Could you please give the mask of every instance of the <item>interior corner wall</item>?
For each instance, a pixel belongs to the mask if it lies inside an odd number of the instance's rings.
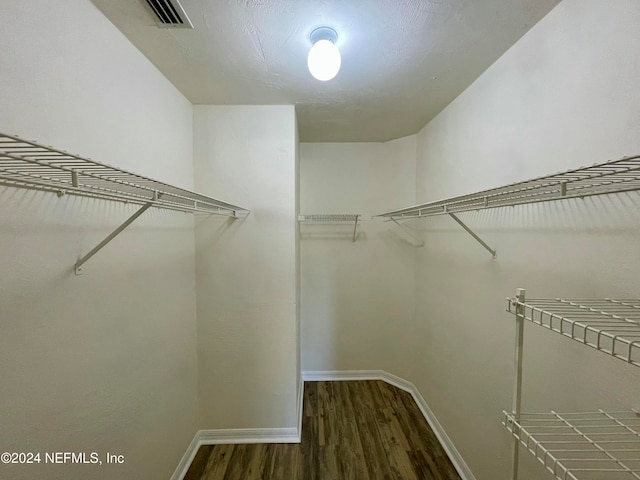
[[[355,243],[353,239],[354,224],[301,224],[301,302],[302,370],[309,371],[382,369],[398,374],[405,370],[406,348],[413,333],[409,328],[414,309],[414,274],[416,250],[410,237],[394,225],[371,216],[415,202],[415,171],[416,137],[411,136],[384,143],[302,143],[300,151],[301,214],[361,214]]]
[[[301,338],[301,262],[300,239],[300,228],[295,228],[295,257],[296,277],[295,281],[296,295],[296,376],[297,383],[296,388],[299,396],[302,396],[298,400],[298,409],[301,409],[303,405],[303,393],[304,383],[302,377]],[[300,214],[300,152],[299,131],[296,112],[295,131],[295,218],[297,219]],[[302,418],[302,411],[297,412],[299,422]],[[299,427],[301,430],[301,423]]]
[[[196,226],[196,268],[199,374],[201,423],[203,429],[246,428],[296,428],[298,371],[296,309],[296,122],[294,106],[194,106],[194,156],[196,189],[204,194],[214,195],[251,210],[247,217],[239,219],[204,218]]]
[[[139,208],[135,205],[0,186],[0,330],[0,452],[41,452],[41,463],[26,465],[0,464],[1,479],[158,479],[170,477],[198,427],[193,216],[151,209],[91,259],[80,276],[74,275],[73,264]],[[192,106],[89,1],[0,1],[0,106],[0,131],[23,136],[187,188],[192,188]],[[44,452],[97,452],[104,465],[45,464]],[[124,455],[124,464],[104,464],[106,452]]]
[[[640,194],[636,192],[463,213],[458,216],[498,252],[496,261],[449,217],[430,217],[419,221],[426,247],[419,249],[413,358],[408,379],[416,384],[478,480],[510,479],[512,437],[500,424],[502,410],[511,410],[514,373],[514,319],[505,310],[505,298],[524,286],[529,297],[637,298],[640,287],[636,268],[640,261]],[[640,97],[636,80],[640,77],[640,4],[634,0],[564,0],[417,135],[417,201],[426,202],[640,153]],[[630,409],[640,402],[638,369],[528,323],[525,328],[523,411],[592,411],[598,409]],[[527,452],[521,454],[521,480],[552,478]]]

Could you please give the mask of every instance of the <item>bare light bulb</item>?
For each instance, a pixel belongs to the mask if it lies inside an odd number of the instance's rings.
[[[307,62],[310,73],[317,79],[321,81],[328,81],[335,77],[339,71],[341,66],[341,58],[339,50],[332,39],[323,38],[314,42],[312,47],[309,52]],[[335,35],[332,29],[331,31]]]

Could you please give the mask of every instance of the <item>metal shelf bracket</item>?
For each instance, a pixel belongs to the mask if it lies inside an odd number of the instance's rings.
[[[465,225],[455,214],[462,212],[538,203],[575,198],[583,199],[589,196],[613,194],[640,190],[640,154],[615,160],[513,183],[481,191],[408,207],[383,213],[375,216],[387,219],[409,219],[448,214],[496,258],[496,251],[488,246],[485,242]]]
[[[162,209],[184,212],[200,212],[237,218],[248,214],[249,210],[172,185],[67,152],[13,135],[0,133],[0,185],[52,192],[59,196],[72,195],[130,203],[141,205],[140,209],[93,249],[75,263],[75,274],[82,274],[82,265],[106,245],[151,206]]]
[[[75,265],[75,274],[80,276],[83,272],[82,269],[82,265],[88,261],[93,256],[124,230],[155,203],[151,201],[144,205],[102,241],[89,252],[77,261]]]
[[[493,249],[485,242],[453,213],[447,212],[450,217],[452,218],[466,231],[479,243],[488,251],[492,254],[493,259],[496,259],[497,255],[497,251]]]

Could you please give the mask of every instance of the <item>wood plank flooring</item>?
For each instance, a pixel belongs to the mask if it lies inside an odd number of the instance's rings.
[[[201,446],[184,480],[298,480],[461,480],[410,394],[381,381],[341,381],[337,382],[305,382],[302,439],[301,444],[266,444]]]

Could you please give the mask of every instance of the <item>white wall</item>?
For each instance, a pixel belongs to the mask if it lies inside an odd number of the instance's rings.
[[[510,410],[513,378],[514,318],[505,312],[505,297],[514,295],[516,287],[525,287],[530,297],[637,297],[640,286],[636,267],[640,259],[640,195],[633,193],[460,214],[461,218],[498,250],[497,262],[448,217],[420,220],[427,246],[420,251],[417,279],[417,310],[412,368],[402,375],[415,383],[479,480],[510,479],[510,437],[499,424],[502,409]],[[640,4],[634,0],[565,0],[516,44],[457,99],[418,134],[417,202],[434,200],[640,152],[640,97],[636,81],[640,74]],[[534,411],[564,411],[635,407],[640,400],[638,370],[532,325],[527,325],[525,336],[524,410]],[[550,478],[528,453],[523,455],[521,480]]]
[[[392,208],[413,203],[415,198],[415,170],[416,138],[412,136],[385,143],[302,143],[300,155],[301,214],[358,213],[363,215],[358,230],[357,241],[352,242],[353,225],[301,225],[301,275],[302,371],[322,370],[383,369],[395,373],[403,369],[404,347],[413,333],[405,327],[413,316],[415,248],[408,243],[404,234],[393,225],[370,217]]]
[[[197,372],[194,276],[193,218],[189,215],[151,209],[87,263],[83,276],[74,276],[73,263],[135,211],[135,206],[0,186],[0,345],[0,450],[22,452],[69,451],[124,454],[125,465],[0,465],[0,477],[7,479],[114,479],[169,478],[197,428]],[[0,5],[0,106],[0,131],[17,134],[188,188],[193,184],[192,153],[192,106],[103,16],[89,1],[1,0]]]
[[[73,275],[73,262],[136,210],[134,206],[0,187],[0,320],[1,446],[3,451],[91,451],[125,454],[124,466],[0,466],[1,478],[168,478],[197,428],[295,427],[296,387],[299,378],[297,308],[302,318],[302,370],[385,369],[415,382],[479,480],[509,479],[511,440],[499,425],[500,410],[511,406],[513,321],[504,311],[505,297],[524,286],[532,296],[638,296],[639,195],[629,194],[461,214],[499,252],[496,262],[448,217],[421,220],[426,246],[415,250],[400,231],[369,216],[389,209],[458,194],[639,152],[640,98],[637,93],[640,6],[634,0],[565,0],[418,135],[383,144],[302,144],[300,152],[301,213],[363,213],[358,241],[351,243],[349,227],[302,227],[300,293],[296,291],[296,137],[294,107],[198,107],[194,109],[89,2],[0,1],[0,106],[0,131],[18,134],[189,188],[193,186],[192,148],[195,152],[195,190],[251,208],[245,220],[198,218],[196,232],[198,337],[196,341],[193,223],[191,215],[151,210],[89,262],[82,277]],[[526,326],[524,406],[528,410],[622,408],[638,405],[637,370],[535,327]],[[522,480],[546,478],[540,466],[523,454]],[[198,380],[201,422],[198,426]]]
[[[296,317],[296,361],[297,383],[296,387],[299,398],[297,399],[298,405],[297,415],[300,423],[302,419],[302,412],[300,410],[303,406],[304,383],[302,377],[302,367],[301,324],[301,260],[300,237],[300,232],[299,228],[295,228],[295,263],[296,311],[295,313]],[[296,116],[295,129],[295,218],[297,219],[300,213],[300,152],[299,131]],[[299,424],[300,433],[303,425]]]
[[[294,106],[194,106],[194,154],[196,189],[222,198],[251,210],[251,214],[242,220],[201,219],[196,226],[196,254],[199,378],[202,428],[249,428],[297,427],[296,389],[299,376],[297,353],[296,284],[296,161],[295,115]]]

